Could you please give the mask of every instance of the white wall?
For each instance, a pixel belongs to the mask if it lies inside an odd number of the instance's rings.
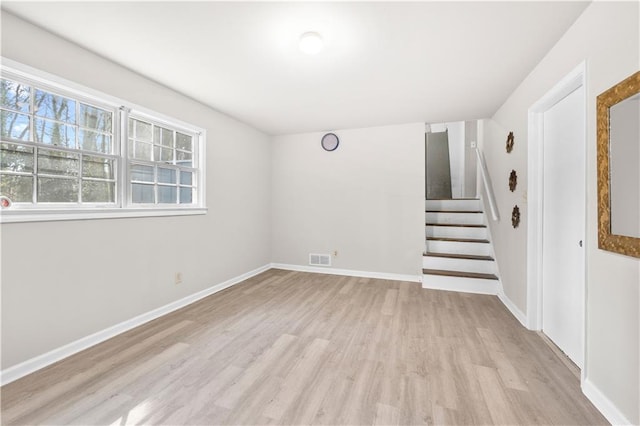
[[[333,268],[421,276],[421,254],[424,250],[424,123],[337,131],[341,144],[335,152],[325,152],[320,145],[321,133],[300,134],[274,137],[272,146],[273,196],[272,204],[273,262],[307,266],[309,253],[331,253],[337,249],[339,255],[332,258]]]
[[[2,55],[6,57],[207,129],[207,196],[209,211],[207,215],[199,216],[123,219],[11,224],[1,224],[2,262],[2,370],[90,334],[264,265],[270,262],[270,169],[269,138],[258,131],[25,22],[2,11]],[[174,272],[183,272],[183,284],[174,285]]]
[[[417,124],[340,131],[341,147],[333,153],[323,152],[319,144],[321,133],[273,137],[271,153],[266,135],[26,23],[2,11],[2,55],[208,129],[207,167],[209,212],[206,216],[13,224],[2,224],[2,369],[272,261],[306,266],[308,252],[339,252],[332,266],[345,269],[419,275],[424,247],[424,124]],[[639,423],[640,260],[597,250],[595,135],[595,96],[639,68],[638,3],[593,3],[485,126],[484,148],[503,219],[491,228],[506,294],[524,312],[526,307],[526,259],[527,109],[582,60],[587,59],[588,127],[587,337],[586,376],[631,422]],[[521,205],[522,221],[518,230],[512,230],[508,216],[514,203]],[[510,169],[519,171],[518,191],[510,193],[506,183]],[[503,150],[508,130],[516,133],[516,146],[509,156]],[[185,283],[174,286],[173,273],[182,270]]]
[[[526,190],[527,184],[527,151],[526,140],[527,126],[526,121],[527,113],[525,109],[523,127],[521,131],[515,132],[515,143],[513,151],[508,155],[505,150],[506,140],[508,132],[515,129],[506,130],[494,119],[483,120],[483,136],[479,145],[484,155],[493,188],[498,211],[500,216],[500,221],[496,222],[489,220],[493,245],[500,271],[501,279],[505,293],[522,312],[526,312],[526,302],[527,284],[526,280],[527,240]],[[511,222],[512,209],[516,204],[520,207],[521,219],[518,228],[513,228]],[[518,179],[516,192],[509,192],[508,180],[512,169],[517,171]],[[487,196],[483,185],[480,185],[482,197],[487,201]],[[485,200],[485,206],[489,206]]]
[[[478,143],[478,121],[474,120],[475,121],[464,121],[464,157],[464,190],[463,198],[475,198],[477,195],[476,189],[477,183],[477,157],[475,151],[476,147],[472,147],[472,143]]]
[[[586,242],[587,264],[586,349],[585,379],[611,401],[618,413],[634,424],[640,423],[640,259],[620,255],[599,250],[597,246],[597,201],[595,101],[597,95],[638,70],[640,62],[640,48],[639,3],[593,2],[584,13],[485,125],[484,150],[502,217],[499,223],[491,222],[491,232],[506,294],[522,312],[526,312],[526,258],[527,226],[526,203],[527,171],[527,110],[566,75],[585,59],[587,64],[587,233]],[[514,203],[521,207],[522,218],[520,226],[516,231],[511,227],[509,216]],[[507,187],[508,173],[513,167],[518,173],[518,188],[514,194]],[[511,154],[505,153],[505,143],[508,130],[515,133],[515,147]]]

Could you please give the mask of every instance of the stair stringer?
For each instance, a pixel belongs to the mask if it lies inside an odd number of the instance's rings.
[[[483,222],[486,226],[487,236],[490,242],[490,248],[491,256],[493,257],[495,266],[495,274],[498,278],[497,283],[496,295],[500,296],[504,294],[504,290],[502,282],[502,275],[500,272],[500,268],[497,256],[495,251],[491,229],[488,216],[486,213],[486,208],[484,198],[481,194],[479,197],[483,212]]]

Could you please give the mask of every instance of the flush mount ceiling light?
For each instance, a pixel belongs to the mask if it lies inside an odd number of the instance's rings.
[[[322,50],[324,46],[324,42],[321,36],[316,32],[307,32],[301,35],[299,43],[299,47],[302,52],[306,54],[313,55],[318,53]]]

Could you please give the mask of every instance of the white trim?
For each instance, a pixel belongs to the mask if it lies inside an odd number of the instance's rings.
[[[225,289],[270,269],[272,265],[268,264],[193,294],[120,323],[50,351],[8,368],[0,372],[0,387],[79,352],[118,335],[174,311],[184,307],[210,295]]]
[[[371,278],[377,279],[398,281],[421,282],[421,275],[408,275],[391,273],[375,272],[340,269],[321,267],[317,267],[302,265],[272,263],[270,268],[294,271],[315,273],[347,276]]]
[[[0,223],[114,218],[127,217],[162,216],[206,214],[206,129],[157,112],[139,105],[74,82],[61,77],[0,56],[0,75],[10,79],[23,80],[30,85],[34,85],[80,102],[87,103],[112,112],[114,123],[112,137],[114,149],[110,154],[93,153],[85,150],[65,150],[88,155],[93,154],[112,158],[116,165],[115,183],[116,187],[116,200],[107,206],[95,208],[91,204],[65,205],[50,206],[45,203],[23,204],[14,203],[12,210],[4,209],[0,215]],[[132,159],[128,155],[128,137],[127,133],[129,112],[132,116],[193,136],[193,169],[196,179],[192,183],[195,188],[195,196],[191,205],[169,205],[149,204],[141,208],[130,203],[128,167]],[[45,148],[42,144],[27,140],[26,145]],[[37,177],[37,173],[30,176]]]
[[[0,387],[79,352],[155,319],[193,303],[210,295],[225,289],[270,269],[279,269],[295,271],[370,278],[400,281],[421,282],[421,276],[336,269],[285,264],[271,263],[258,268],[208,288],[110,327],[28,360],[21,363],[0,371]]]
[[[3,75],[7,73],[14,76],[35,82],[47,89],[64,92],[65,96],[72,96],[77,97],[86,101],[95,102],[108,105],[116,110],[122,105],[123,100],[99,91],[63,78],[59,76],[21,63],[2,56],[0,56],[0,63]]]
[[[148,108],[108,94],[72,81],[51,73],[29,66],[8,58],[0,56],[0,65],[3,70],[29,80],[35,81],[40,84],[62,91],[70,95],[91,99],[96,102],[108,104],[116,108],[123,106],[135,110],[137,114],[143,115],[161,123],[191,132],[195,131],[200,132],[205,132],[203,128],[152,110]]]
[[[527,192],[528,203],[527,210],[528,219],[527,232],[527,298],[528,328],[532,330],[541,330],[542,310],[541,302],[542,298],[542,223],[542,200],[543,178],[542,173],[536,173],[541,167],[540,163],[543,156],[542,138],[543,132],[542,113],[529,110],[528,115],[529,128],[528,133],[528,166],[529,174]]]
[[[531,330],[542,330],[542,241],[543,175],[542,171],[543,147],[543,113],[578,88],[584,86],[586,91],[586,62],[583,61],[551,89],[539,100],[528,109],[528,164],[529,176],[527,190],[527,213],[528,217],[527,234],[527,327]],[[586,159],[586,139],[585,142],[585,175],[587,170]],[[583,327],[583,341],[586,346],[585,332]],[[585,237],[586,235],[586,216],[585,218]],[[585,118],[586,116],[586,101],[585,103]],[[586,211],[586,196],[585,198],[585,213]],[[586,257],[584,264],[586,269]],[[586,256],[586,247],[584,251]]]
[[[614,403],[605,396],[595,385],[592,381],[586,378],[582,382],[582,392],[612,425],[632,425],[633,423],[626,418],[622,412],[616,407]]]
[[[505,293],[503,288],[500,286],[497,296],[505,306],[518,321],[526,328],[528,328],[528,321],[527,317],[511,300]]]
[[[42,222],[47,221],[83,220],[94,219],[129,218],[144,217],[171,216],[196,215],[202,215],[207,214],[208,208],[184,208],[176,209],[168,208],[164,209],[154,208],[111,208],[107,209],[91,209],[55,210],[4,210],[0,212],[0,223]]]

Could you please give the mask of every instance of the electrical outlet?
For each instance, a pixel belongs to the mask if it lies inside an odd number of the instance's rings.
[[[175,272],[175,284],[181,284],[183,280],[182,274],[181,272],[177,272],[176,274]]]
[[[334,250],[333,252],[333,256],[336,257],[338,256],[338,250]]]

